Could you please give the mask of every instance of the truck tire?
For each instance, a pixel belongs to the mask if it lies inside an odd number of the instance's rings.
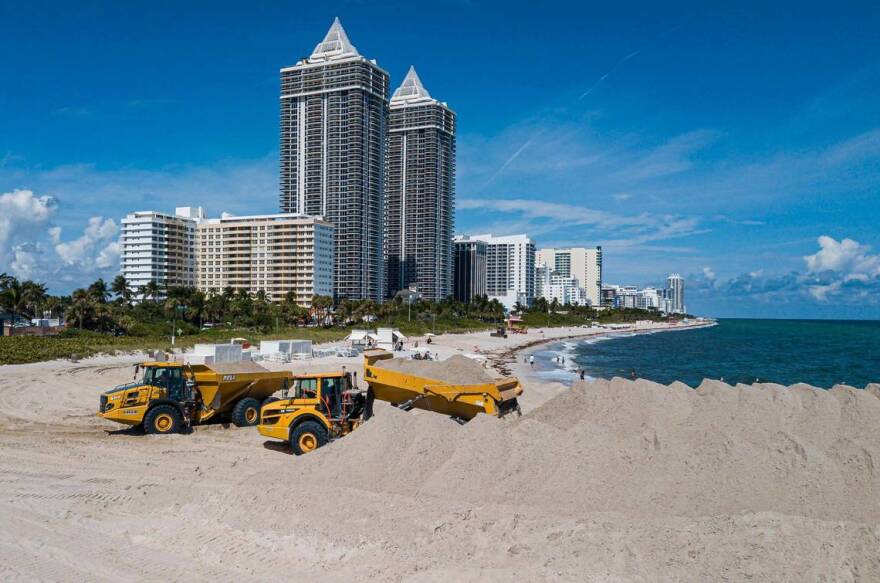
[[[150,434],[167,434],[180,432],[183,426],[183,419],[178,409],[172,405],[166,404],[160,404],[149,410],[145,416],[143,425],[145,433]]]
[[[232,411],[231,418],[233,423],[238,427],[256,426],[259,422],[260,418],[260,402],[253,398],[247,397],[237,402]]]
[[[261,408],[264,407],[269,404],[277,401],[281,399],[271,396],[263,400],[261,404]]]
[[[290,439],[291,446],[294,454],[299,455],[310,452],[324,445],[330,440],[326,429],[319,422],[308,420],[298,424],[291,430]]]
[[[365,421],[369,420],[373,415],[373,409],[375,398],[372,388],[368,388],[367,395],[365,401],[364,409],[362,415],[362,420]]]

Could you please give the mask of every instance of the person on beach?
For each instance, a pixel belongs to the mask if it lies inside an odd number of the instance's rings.
[[[579,374],[580,380],[585,380],[585,371],[582,369],[581,369]]]
[[[530,356],[529,357],[529,363],[532,368],[534,368],[534,356],[532,355]]]
[[[638,377],[635,370],[633,369],[632,368],[631,374],[631,378],[632,380],[636,380]]]

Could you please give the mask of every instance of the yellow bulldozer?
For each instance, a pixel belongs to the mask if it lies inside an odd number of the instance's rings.
[[[482,413],[500,417],[511,412],[519,412],[517,398],[523,391],[517,378],[496,379],[475,375],[472,382],[453,381],[426,376],[425,372],[414,372],[385,350],[369,350],[364,353],[364,380],[368,388],[365,392],[358,388],[356,374],[343,370],[336,372],[296,375],[292,379],[293,396],[284,391],[281,399],[262,406],[258,431],[264,436],[288,443],[295,454],[301,455],[348,434],[372,416],[375,399],[388,402],[404,411],[417,408],[447,415],[463,423]],[[438,378],[443,375],[431,371],[431,365],[419,363],[421,369]]]
[[[274,392],[286,390],[293,375],[288,371],[270,371],[250,361],[231,363],[199,364],[190,365],[178,362],[147,362],[136,365],[134,382],[106,391],[100,396],[99,417],[131,426],[143,426],[145,433],[160,434],[176,433],[218,417],[228,420],[240,427],[258,425],[260,406],[267,404]]]

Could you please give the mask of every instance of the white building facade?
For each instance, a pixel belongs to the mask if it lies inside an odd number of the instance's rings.
[[[669,301],[668,307],[670,313],[682,314],[686,313],[686,308],[684,296],[685,290],[685,285],[684,278],[676,273],[668,274],[666,289],[666,297]]]
[[[472,235],[468,238],[486,242],[486,293],[490,299],[496,299],[504,305],[509,311],[518,303],[529,306],[535,297],[535,246],[531,239],[525,234],[497,237],[490,234]]]
[[[590,305],[599,306],[601,302],[602,288],[602,248],[598,246],[594,248],[577,247],[567,248],[549,248],[541,249],[536,252],[536,264],[549,266],[550,270],[564,277],[571,277],[576,279]]]
[[[196,219],[191,216],[189,208],[179,208],[174,215],[150,211],[141,211],[130,213],[121,220],[121,271],[135,299],[143,299],[143,288],[152,281],[158,286],[159,294],[154,299],[163,299],[168,288],[194,286],[196,277],[195,244]]]
[[[569,305],[588,306],[589,302],[584,290],[576,278],[562,275],[552,270],[545,264],[539,264],[536,268],[536,297],[543,297],[549,304],[555,300],[560,305]]]

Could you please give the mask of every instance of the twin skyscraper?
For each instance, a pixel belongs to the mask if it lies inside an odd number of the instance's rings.
[[[454,224],[456,115],[447,105],[431,97],[412,67],[390,99],[389,76],[374,60],[369,60],[356,51],[337,18],[310,56],[281,71],[280,211],[322,216],[334,225],[334,294],[337,299],[372,299],[380,303],[400,290],[414,286],[424,299],[439,300],[452,294],[452,237]]]

